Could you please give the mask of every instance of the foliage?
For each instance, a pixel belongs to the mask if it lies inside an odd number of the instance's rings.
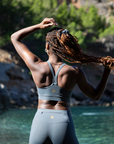
[[[67,24],[68,14],[68,10],[67,5],[65,0],[58,8],[56,16],[56,20],[58,23],[58,24],[62,26],[66,26]]]
[[[89,9],[87,13],[85,10],[84,12],[83,7],[81,11],[83,11],[82,16],[81,14],[82,25],[84,28],[88,30],[88,32],[91,32],[98,33],[99,29],[99,28],[103,28],[103,30],[105,26],[104,19],[101,18],[101,16],[99,16],[97,12],[97,8],[96,7],[92,5]]]
[[[21,1],[11,0],[12,1],[6,0],[1,0],[0,3],[0,15],[1,19],[0,32],[1,37],[0,42],[0,46],[2,46],[10,40],[10,35],[15,31],[30,24],[31,20],[30,22],[31,17],[33,17],[33,13],[28,11],[29,7],[31,7],[27,3],[25,7],[24,5]]]
[[[106,36],[110,34],[114,34],[114,25],[113,27],[114,22],[111,23],[111,25],[107,24],[106,23],[105,19],[98,15],[97,8],[94,6],[77,9],[71,4],[67,5],[66,1],[59,5],[58,4],[57,0],[28,0],[1,0],[0,3],[0,15],[1,19],[0,30],[0,46],[3,46],[10,41],[10,35],[15,31],[27,26],[39,23],[46,17],[51,17],[55,18],[57,22],[59,27],[67,28],[72,35],[76,35],[77,36],[79,41],[78,41],[82,48],[84,49],[86,48],[86,44],[87,42],[96,41],[97,38]],[[26,38],[31,39],[39,39],[42,44],[45,40],[45,36],[46,32],[50,29],[46,29],[44,30],[40,30]],[[87,40],[86,37],[85,33],[88,34],[94,34],[91,38]]]
[[[114,25],[111,26],[107,28],[101,33],[99,35],[100,38],[108,36],[110,33],[110,35],[114,35]]]

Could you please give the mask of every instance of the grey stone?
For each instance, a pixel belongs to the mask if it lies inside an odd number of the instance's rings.
[[[5,110],[3,109],[8,109],[9,107],[9,97],[8,92],[4,84],[0,83],[0,109]]]
[[[14,67],[14,63],[9,63],[11,64],[7,63],[0,63],[0,81],[9,81],[9,77],[7,76],[6,71],[13,67]]]
[[[10,79],[20,79],[21,80],[30,79],[29,72],[28,70],[20,68],[21,67],[14,67],[12,68],[7,70],[6,72]]]
[[[88,98],[81,92],[79,92],[75,93],[77,92],[73,93],[72,97],[76,99],[74,100],[80,101],[82,101]]]

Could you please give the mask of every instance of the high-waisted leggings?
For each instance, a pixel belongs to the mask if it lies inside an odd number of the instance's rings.
[[[29,140],[29,144],[79,144],[79,143],[76,137],[75,132],[74,126],[70,111],[64,110],[60,110],[42,109],[38,109],[34,117],[31,128],[30,136]]]

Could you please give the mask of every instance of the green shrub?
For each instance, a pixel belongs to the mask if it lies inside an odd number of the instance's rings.
[[[101,33],[99,34],[99,38],[105,37],[109,35],[114,35],[114,25],[111,26],[107,28]]]
[[[65,1],[60,5],[59,5],[56,15],[56,20],[58,23],[60,25],[64,27],[65,26],[67,26],[67,22],[69,18],[68,15],[69,15],[68,12],[68,7],[66,3],[66,1]]]
[[[57,22],[59,27],[67,28],[71,34],[75,35],[79,38],[79,43],[84,50],[86,47],[86,42],[95,42],[98,37],[104,37],[110,34],[114,34],[114,22],[111,20],[110,24],[106,24],[106,20],[100,16],[98,15],[97,8],[93,5],[89,7],[86,6],[85,8],[76,9],[74,5],[72,3],[68,6],[65,0],[64,1],[61,5],[58,5],[58,4],[57,0],[42,0],[44,1],[38,0],[17,0],[1,0],[0,3],[0,14],[1,18],[0,25],[0,46],[3,46],[10,41],[10,35],[14,32],[24,27],[35,24],[39,23],[46,17],[51,17],[55,18]],[[42,44],[45,40],[45,36],[46,32],[50,29],[44,29],[46,30],[41,30],[26,38],[28,39],[32,38],[33,39],[39,39]],[[83,32],[93,34],[94,32],[94,36],[90,39],[86,41],[85,40],[86,36],[82,34],[85,33]]]

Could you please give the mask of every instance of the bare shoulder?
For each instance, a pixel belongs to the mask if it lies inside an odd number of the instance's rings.
[[[34,68],[35,69],[31,70],[32,75],[35,79],[39,79],[39,76],[40,78],[44,76],[42,75],[48,75],[48,74],[50,70],[48,66],[47,62],[46,62],[40,61],[42,62],[36,62],[34,66]]]
[[[77,81],[78,79],[79,81],[83,79],[84,78],[86,78],[86,74],[85,73],[81,68],[77,67],[73,68],[75,69],[75,73],[77,77]]]
[[[60,73],[61,77],[62,76],[61,84],[63,82],[64,85],[65,83],[65,88],[70,89],[68,90],[72,90],[77,83],[78,79],[79,68],[78,67],[68,66],[70,65],[65,65],[61,72]]]
[[[66,68],[67,70],[65,71],[73,77],[75,77],[76,82],[77,82],[83,79],[84,78],[86,78],[86,76],[84,72],[81,68],[74,66],[66,66]]]
[[[78,67],[74,66],[66,65],[64,69],[68,72],[76,74],[77,74],[82,70]]]
[[[48,64],[45,62],[39,62],[37,63],[36,61],[34,70],[31,70],[32,76],[35,83],[39,88],[41,85],[41,83],[40,82],[45,79],[45,78],[50,72],[50,70]]]
[[[76,80],[81,70],[81,69],[75,66],[65,65],[63,71],[62,70],[61,75],[63,73],[70,77],[71,79],[75,77],[75,81]]]
[[[45,70],[47,67],[47,62],[39,61],[41,62],[36,62],[35,65],[35,70],[38,71],[45,71]]]

